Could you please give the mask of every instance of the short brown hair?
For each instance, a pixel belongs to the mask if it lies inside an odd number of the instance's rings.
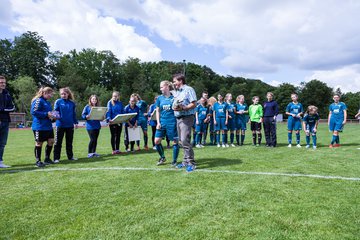
[[[184,74],[178,73],[173,75],[173,80],[174,78],[177,79],[178,81],[182,81],[183,84],[186,84],[186,82]]]

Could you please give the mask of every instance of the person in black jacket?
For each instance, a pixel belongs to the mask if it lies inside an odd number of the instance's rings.
[[[4,164],[3,161],[3,155],[6,143],[7,143],[8,136],[9,130],[9,124],[11,121],[9,114],[11,112],[15,110],[15,108],[11,97],[8,90],[4,88],[6,88],[6,79],[4,76],[0,76],[0,168],[7,168],[11,166],[9,166]]]
[[[277,103],[273,98],[274,96],[272,92],[268,92],[267,95],[267,101],[263,103],[264,110],[263,108],[264,118],[264,123],[263,121],[265,136],[266,142],[266,146],[269,147],[276,147],[277,142],[276,131],[276,118],[279,112],[279,108]]]

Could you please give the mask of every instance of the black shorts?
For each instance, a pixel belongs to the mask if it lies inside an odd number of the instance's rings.
[[[53,130],[46,130],[42,131],[38,130],[33,130],[34,137],[36,142],[44,142],[50,139],[53,139],[54,138],[54,134]]]
[[[259,122],[252,122],[251,120],[251,131],[261,131],[262,127],[261,129],[261,123]]]

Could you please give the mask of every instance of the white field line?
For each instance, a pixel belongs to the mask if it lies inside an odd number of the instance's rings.
[[[350,181],[360,181],[360,177],[352,177],[332,176],[313,174],[288,173],[263,172],[252,172],[229,170],[219,170],[201,169],[197,169],[194,173],[198,172],[201,173],[215,173],[226,174],[249,175],[261,175],[274,176],[297,177],[313,178],[324,179],[330,179]],[[106,170],[127,171],[185,171],[180,169],[170,168],[146,168],[124,167],[98,167],[96,168],[50,168],[38,169],[32,170],[38,172],[43,172],[66,171],[102,171]],[[3,171],[0,171],[0,173],[9,173],[24,172],[24,170],[7,170]]]

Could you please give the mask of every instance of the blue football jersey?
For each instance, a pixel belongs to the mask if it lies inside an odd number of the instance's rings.
[[[209,112],[209,109],[206,107],[200,104],[196,107],[196,111],[198,114],[198,120],[201,121],[205,120],[205,119],[207,116]]]
[[[158,97],[155,104],[156,104],[156,107],[159,107],[160,113],[160,123],[171,123],[175,121],[176,121],[175,114],[174,116],[174,111],[172,108],[174,98],[171,94],[169,97],[164,97],[166,96],[162,95]]]
[[[213,106],[213,110],[215,114],[215,117],[218,118],[224,118],[226,117],[227,103],[223,102],[223,103],[216,102]]]
[[[320,118],[318,114],[311,115],[307,114],[306,113],[303,119],[304,122],[309,125],[315,125],[315,124]]]
[[[347,110],[347,106],[342,102],[338,102],[340,103],[333,103],[329,106],[329,110],[331,113],[331,118],[335,119],[336,120],[344,120],[344,110]]]
[[[292,102],[288,104],[286,108],[286,112],[289,112],[291,114],[296,114],[296,115],[302,112],[303,112],[303,107],[301,103],[296,103],[296,104]]]

